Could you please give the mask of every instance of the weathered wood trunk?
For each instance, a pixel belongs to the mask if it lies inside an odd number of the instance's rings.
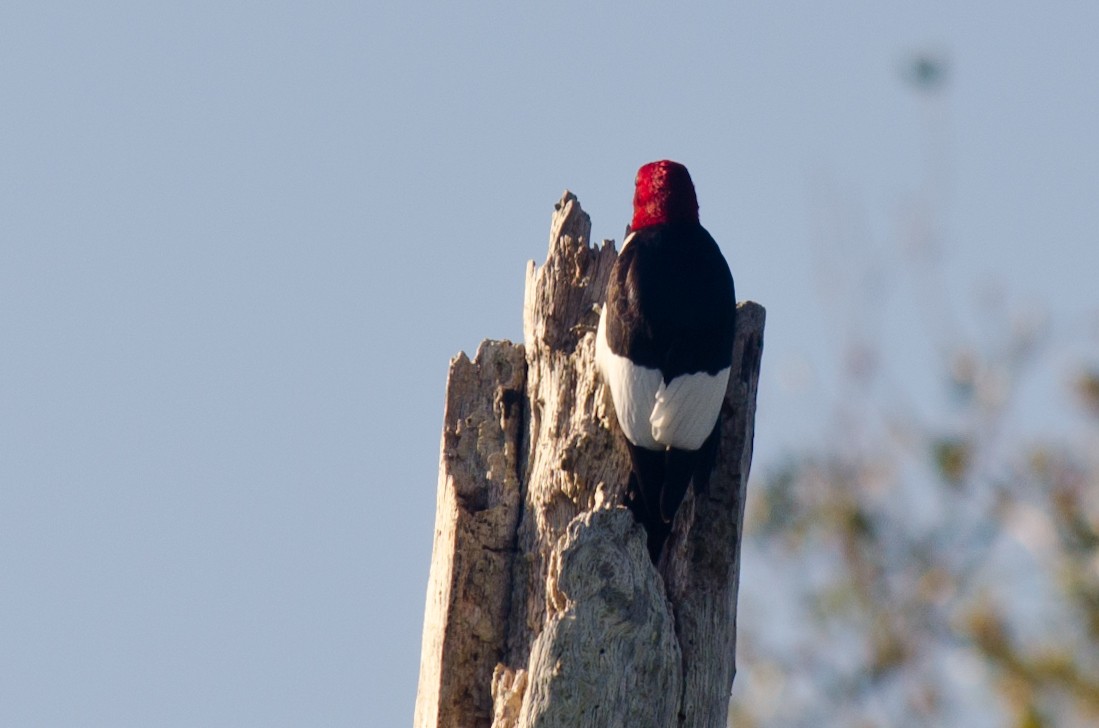
[[[567,191],[554,214],[546,264],[527,268],[523,345],[485,341],[472,361],[461,354],[451,362],[444,418],[434,549],[429,582],[415,722],[417,728],[492,728],[645,726],[715,728],[724,726],[735,667],[736,607],[745,490],[751,459],[756,394],[765,312],[755,303],[740,303],[732,373],[723,410],[721,449],[709,492],[685,498],[658,572],[649,561],[641,528],[621,504],[630,462],[612,407],[594,367],[594,336],[608,275],[617,254],[612,244],[589,248],[590,219]]]

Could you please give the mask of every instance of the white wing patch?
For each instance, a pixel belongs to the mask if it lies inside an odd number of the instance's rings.
[[[653,438],[664,446],[696,451],[711,433],[720,412],[730,373],[730,368],[726,368],[713,375],[703,372],[680,375],[665,385],[662,380],[655,397],[655,402],[650,419]]]
[[[629,441],[637,446],[655,450],[664,449],[653,437],[650,418],[656,399],[656,394],[662,383],[662,377],[659,370],[638,366],[625,357],[612,353],[606,340],[606,306],[604,306],[600,319],[596,343],[596,363],[610,391],[620,426]]]
[[[712,376],[704,372],[678,376],[665,386],[660,370],[636,365],[627,358],[613,353],[606,341],[606,309],[605,305],[600,320],[596,342],[596,363],[610,391],[621,429],[632,444],[657,451],[669,447],[697,451],[711,432],[720,411],[730,372],[729,367]]]

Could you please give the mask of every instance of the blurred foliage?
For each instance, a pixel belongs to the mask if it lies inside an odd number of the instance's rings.
[[[1082,405],[1090,411],[1095,416],[1099,417],[1099,371],[1095,370],[1081,372],[1077,378],[1076,385],[1078,395]]]
[[[730,716],[734,726],[1092,726],[1099,725],[1099,464],[1087,444],[1099,441],[1096,375],[1083,369],[1072,392],[1093,420],[1062,440],[1013,442],[995,434],[1007,409],[988,415],[981,396],[949,397],[963,426],[949,429],[886,415],[870,446],[851,447],[843,436],[827,452],[796,453],[753,482],[748,512],[748,557],[776,576],[766,598],[784,603],[780,610],[759,605],[768,620],[784,620],[771,638],[751,633],[747,616],[742,621],[738,679],[748,681],[742,699],[733,701]],[[946,392],[980,388],[957,381],[959,369],[944,365]],[[983,360],[982,369],[1021,373],[1016,361]],[[1006,348],[1008,357],[1035,357],[1031,346]],[[996,386],[1018,387],[1020,383],[1005,373]]]
[[[904,372],[890,371],[888,333],[902,327],[885,325],[878,338],[864,324],[867,311],[881,311],[879,292],[892,284],[872,280],[865,295],[845,289],[850,307],[829,317],[854,330],[835,331],[838,382],[835,412],[816,446],[803,445],[778,463],[758,464],[749,491],[738,643],[738,671],[729,723],[737,728],[807,726],[879,727],[936,726],[1035,728],[1099,726],[1099,341],[1082,334],[1054,337],[1052,324],[1029,307],[1012,317],[997,298],[969,336],[954,314],[936,251],[944,249],[941,230],[930,212],[912,223],[913,262],[889,267],[864,260],[870,273],[922,276],[915,287],[927,309],[926,355],[938,374],[934,397],[905,390],[914,364],[906,360]],[[1064,397],[1046,396],[1040,406],[1061,428],[1035,427],[1020,401],[1029,377],[1058,368]],[[905,78],[921,91],[938,90],[947,79],[947,62],[938,57],[914,56],[905,67]],[[823,271],[851,270],[861,263],[846,251],[840,261],[818,260]],[[824,240],[821,249],[850,251],[844,241]],[[829,273],[828,296],[844,287]],[[930,178],[924,191],[943,188],[940,179]],[[903,326],[910,342],[916,340],[912,325]],[[870,280],[854,269],[848,280]]]

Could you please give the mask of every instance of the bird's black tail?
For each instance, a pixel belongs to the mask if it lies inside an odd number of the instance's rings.
[[[627,442],[631,458],[631,470],[626,495],[626,503],[637,521],[646,529],[648,550],[653,563],[657,563],[664,543],[670,532],[670,522],[665,522],[660,516],[660,502],[664,484],[665,470],[665,451],[642,448]]]
[[[649,553],[654,565],[658,561],[664,545],[670,533],[673,520],[691,482],[695,483],[696,492],[705,492],[709,484],[710,475],[716,458],[719,424],[715,424],[714,430],[699,450],[686,450],[671,448],[664,450],[651,450],[628,443],[632,467],[626,494],[626,503],[635,517],[646,529]]]

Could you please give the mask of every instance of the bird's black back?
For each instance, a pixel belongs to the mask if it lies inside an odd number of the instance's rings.
[[[716,242],[700,224],[679,222],[654,225],[637,231],[616,262],[608,286],[607,341],[612,352],[626,357],[638,365],[661,370],[666,383],[678,375],[699,372],[714,374],[730,365],[734,330],[735,296],[732,276]]]

